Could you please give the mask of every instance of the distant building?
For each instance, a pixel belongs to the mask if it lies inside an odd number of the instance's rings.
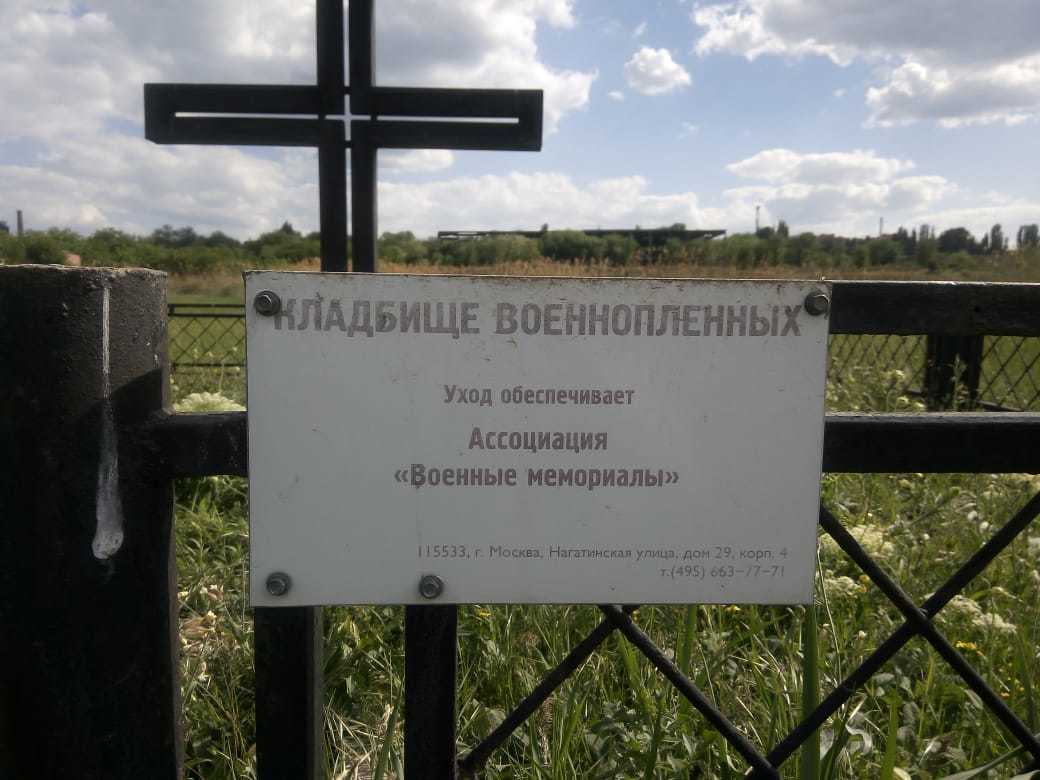
[[[633,238],[641,248],[662,248],[669,240],[677,240],[681,242],[705,239],[709,240],[726,234],[726,230],[719,229],[699,230],[688,230],[684,228],[664,227],[666,228],[648,228],[588,229],[575,231],[589,236],[598,237],[616,235]],[[533,239],[539,239],[548,232],[547,226],[537,231],[513,230],[498,231],[494,230],[485,231],[469,230],[438,231],[437,238],[443,240],[466,240],[496,236],[521,236]]]

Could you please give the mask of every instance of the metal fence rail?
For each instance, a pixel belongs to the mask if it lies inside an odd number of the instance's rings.
[[[1040,410],[1040,336],[974,335],[967,342],[961,337],[940,333],[911,335],[836,333],[830,337],[828,381],[834,385],[868,376],[899,393],[924,398],[933,410],[949,409],[1011,411]],[[180,390],[207,390],[231,383],[244,384],[241,372],[245,365],[244,307],[239,304],[198,304],[170,303],[168,312],[170,319],[169,355],[175,380]]]
[[[785,736],[766,752],[759,750],[667,656],[633,620],[634,606],[601,605],[604,618],[470,753],[458,758],[455,745],[456,607],[409,607],[406,612],[406,698],[415,717],[405,723],[405,751],[409,778],[474,777],[496,749],[616,630],[637,647],[747,762],[750,777],[780,778],[780,766],[912,638],[922,637],[958,675],[1028,755],[1024,771],[1040,770],[1040,742],[935,625],[934,617],[1028,527],[1040,512],[1040,494],[1025,504],[931,596],[917,605],[841,524],[826,506],[820,507],[820,525],[905,618],[903,623]],[[825,424],[824,470],[835,472],[1040,472],[1040,414],[829,414]],[[836,283],[830,327],[837,337],[853,334],[867,337],[954,333],[956,339],[988,335],[1025,341],[1040,335],[1040,285],[968,285]],[[172,415],[152,423],[147,434],[155,451],[164,453],[166,471],[179,476],[246,473],[245,413],[215,415]],[[320,609],[285,609],[278,611],[282,624],[298,623],[298,633],[281,632],[277,641],[257,648],[258,702],[273,694],[289,712],[312,712],[322,697],[320,675],[301,673],[301,659],[315,659],[313,620],[320,620]],[[258,744],[258,753],[283,766],[315,766],[316,741],[300,738],[299,727],[294,736],[266,728]],[[921,346],[891,346],[883,339],[879,348],[904,359],[921,351]],[[1008,381],[1009,392],[1023,386],[1024,379]],[[1007,375],[1007,363],[1002,364],[992,376]],[[1017,341],[1011,352],[1022,352]]]

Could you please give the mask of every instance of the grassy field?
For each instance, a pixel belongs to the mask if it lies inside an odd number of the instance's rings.
[[[647,265],[631,265],[618,266],[603,262],[560,263],[545,259],[528,262],[513,262],[482,266],[458,266],[380,262],[379,271],[390,273],[419,273],[538,276],[588,276],[686,278],[773,278],[948,281],[1040,282],[1040,264],[1003,257],[964,268],[938,268],[931,271],[917,266],[861,268],[838,268],[831,266],[800,266],[782,265],[747,267],[662,263]],[[170,277],[170,296],[173,301],[241,302],[243,294],[242,279],[238,273],[219,273],[208,275],[175,275]],[[316,271],[320,268],[317,260],[292,264],[291,269]]]
[[[645,607],[635,619],[755,744],[767,750],[796,724],[805,703],[827,693],[902,623],[899,614],[828,537],[820,539],[816,607]],[[177,521],[182,673],[188,776],[202,778],[255,777],[251,623],[246,594],[247,552],[246,488],[243,479],[215,477],[178,482]],[[615,635],[490,759],[486,778],[572,778],[741,777],[746,766],[632,647]],[[819,745],[797,754],[782,767],[785,778],[940,778],[993,764],[992,771],[957,775],[959,780],[971,777],[1011,777],[1021,764],[1014,743],[923,640],[913,640],[821,730]],[[823,500],[861,543],[916,600],[924,599],[1040,488],[1040,479],[1026,475],[884,475],[824,475]],[[398,608],[327,608],[325,614],[326,740],[330,778],[402,777],[403,610]],[[459,753],[473,747],[601,618],[594,607],[475,606],[460,607]],[[957,648],[1035,733],[1040,727],[1035,684],[1040,667],[1040,530],[1022,536],[939,615],[938,621]],[[903,348],[894,360],[882,341],[867,342],[855,366],[827,390],[829,409],[919,411],[920,401],[902,392],[914,369]],[[175,393],[185,411],[224,408],[230,401],[188,393],[209,389],[242,401],[242,373],[230,367],[199,370],[190,388],[179,373]],[[870,364],[885,357],[884,371]]]

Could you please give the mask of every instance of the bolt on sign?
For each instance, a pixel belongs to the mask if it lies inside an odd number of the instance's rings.
[[[471,603],[807,603],[812,596],[823,435],[829,286],[797,281],[512,278],[253,272],[246,274],[252,603],[256,605]]]

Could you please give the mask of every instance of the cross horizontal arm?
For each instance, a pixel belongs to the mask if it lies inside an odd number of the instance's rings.
[[[420,88],[389,88],[375,87],[361,95],[354,93],[350,96],[352,113],[371,113],[373,121],[355,120],[354,126],[364,122],[368,127],[368,138],[376,148],[428,148],[537,151],[541,149],[543,116],[543,93],[539,90],[462,89]],[[405,121],[383,120],[382,116],[417,117],[461,117],[477,119],[492,118],[517,121],[513,122],[483,122]]]
[[[520,125],[503,123],[419,121],[378,121],[356,120],[351,123],[352,146],[360,142],[369,144],[373,148],[538,151],[541,147],[541,132],[529,133]]]
[[[537,122],[540,127],[542,112],[543,92],[539,90],[420,88],[375,87],[370,92],[370,112],[357,112],[352,104],[352,112],[396,116],[503,118],[517,117],[521,122]]]
[[[146,84],[144,88],[145,108],[145,137],[153,142],[166,143],[301,146],[319,146],[322,138],[322,125],[330,121],[317,118],[323,106],[318,87],[285,85],[246,85]],[[289,118],[176,116],[185,113],[311,115],[315,118]]]

